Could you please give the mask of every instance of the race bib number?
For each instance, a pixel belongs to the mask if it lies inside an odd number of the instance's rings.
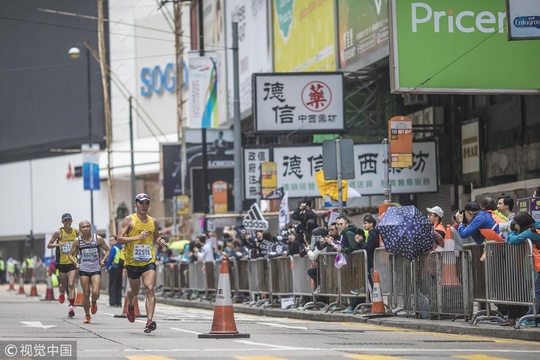
[[[89,248],[87,249],[82,249],[81,254],[81,262],[95,262],[97,259],[98,261],[98,249],[96,248]]]
[[[69,254],[71,250],[72,246],[72,242],[67,242],[62,245],[62,252],[65,254]]]
[[[134,246],[134,260],[137,261],[146,261],[144,262],[151,260],[152,256],[151,255],[151,249],[150,245],[143,245],[139,244]]]

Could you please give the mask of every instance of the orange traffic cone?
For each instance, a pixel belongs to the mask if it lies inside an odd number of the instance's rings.
[[[456,257],[454,253],[453,254],[455,244],[453,239],[451,230],[450,225],[447,225],[445,233],[444,243],[444,247],[442,271],[442,279],[441,284],[447,286],[457,286],[462,285],[457,274],[457,266]]]
[[[213,321],[212,327],[210,333],[204,334],[199,334],[197,338],[249,338],[250,334],[240,334],[237,330],[234,317],[231,287],[230,282],[228,261],[224,257],[221,264],[216,296]]]
[[[23,274],[19,274],[19,287],[18,294],[21,295],[25,295],[24,284],[24,278]]]
[[[41,300],[48,301],[54,301],[55,299],[54,294],[54,290],[52,286],[52,283],[50,274],[47,274],[46,281],[47,286],[45,298]]]
[[[381,290],[379,274],[377,270],[374,270],[373,277],[373,284],[372,305],[370,314],[366,317],[372,317],[376,316],[379,317],[392,316],[386,312]]]
[[[14,275],[10,274],[9,276],[10,278],[9,285],[9,289],[8,287],[7,291],[16,291],[14,285]]]
[[[34,271],[32,268],[31,278],[30,285],[31,283],[31,287],[30,294],[27,296],[39,296],[37,292],[37,286]]]
[[[127,294],[130,288],[129,283],[129,279],[126,284],[126,294],[124,300],[124,302],[122,314],[118,315],[114,315],[115,318],[127,318],[127,314],[129,301]],[[137,296],[133,297],[133,301],[135,317],[146,317],[146,315],[141,314],[139,309]]]
[[[84,294],[82,288],[80,284],[80,280],[78,274],[75,280],[76,283],[75,296],[74,306],[83,306]]]

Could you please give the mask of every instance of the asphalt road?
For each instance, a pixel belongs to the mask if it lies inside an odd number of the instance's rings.
[[[5,347],[9,344],[15,344],[18,352],[23,344],[34,348],[41,342],[53,342],[57,345],[77,344],[76,359],[129,359],[134,360],[153,359],[239,359],[243,360],[298,359],[432,359],[540,359],[540,342],[422,331],[374,324],[344,321],[333,322],[263,316],[254,314],[235,313],[235,323],[240,333],[249,334],[250,338],[226,339],[200,339],[198,335],[210,332],[213,320],[213,310],[157,304],[156,311],[157,330],[148,335],[143,332],[145,318],[138,318],[135,323],[129,323],[127,319],[113,317],[122,313],[122,308],[109,308],[107,298],[104,294],[99,301],[99,309],[89,325],[83,323],[83,308],[76,307],[76,316],[71,319],[67,317],[67,305],[5,291],[7,286],[0,286],[0,359],[16,358],[5,355]],[[44,286],[38,286],[38,293],[43,296],[45,292]],[[57,355],[48,358],[55,359],[68,358]],[[140,311],[144,313],[144,301]]]

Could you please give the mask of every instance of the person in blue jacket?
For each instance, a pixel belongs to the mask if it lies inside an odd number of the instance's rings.
[[[463,211],[456,214],[455,218],[459,225],[458,229],[459,235],[463,238],[471,237],[478,244],[482,244],[486,240],[502,240],[498,226],[493,217],[492,213],[482,210],[476,202],[468,202],[465,206]]]
[[[526,212],[520,212],[514,216],[512,226],[511,225],[512,231],[508,234],[507,243],[514,245],[518,245],[524,242],[528,239],[530,239],[533,245],[534,263],[534,268],[536,273],[535,288],[535,297],[537,300],[537,304],[536,314],[540,314],[540,255],[539,251],[540,245],[540,221],[536,221],[531,215]],[[521,325],[530,326],[537,326],[540,322],[540,318],[533,319],[532,317],[523,321]],[[534,310],[531,306],[527,314],[529,315],[534,314]]]

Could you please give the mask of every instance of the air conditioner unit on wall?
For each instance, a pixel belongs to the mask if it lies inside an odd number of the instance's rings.
[[[406,106],[415,105],[427,105],[428,103],[428,96],[429,95],[425,94],[405,93],[407,94],[403,94],[404,105]]]
[[[411,115],[412,123],[414,128],[415,125],[417,125],[416,129],[418,130],[414,131],[413,129],[414,137],[415,139],[419,139],[424,138],[423,125],[424,125],[423,120],[423,113],[422,111],[418,111],[412,114]]]
[[[436,106],[438,107],[429,107],[424,109],[423,112],[423,124],[426,125],[443,125],[444,123],[444,108],[440,106]]]

